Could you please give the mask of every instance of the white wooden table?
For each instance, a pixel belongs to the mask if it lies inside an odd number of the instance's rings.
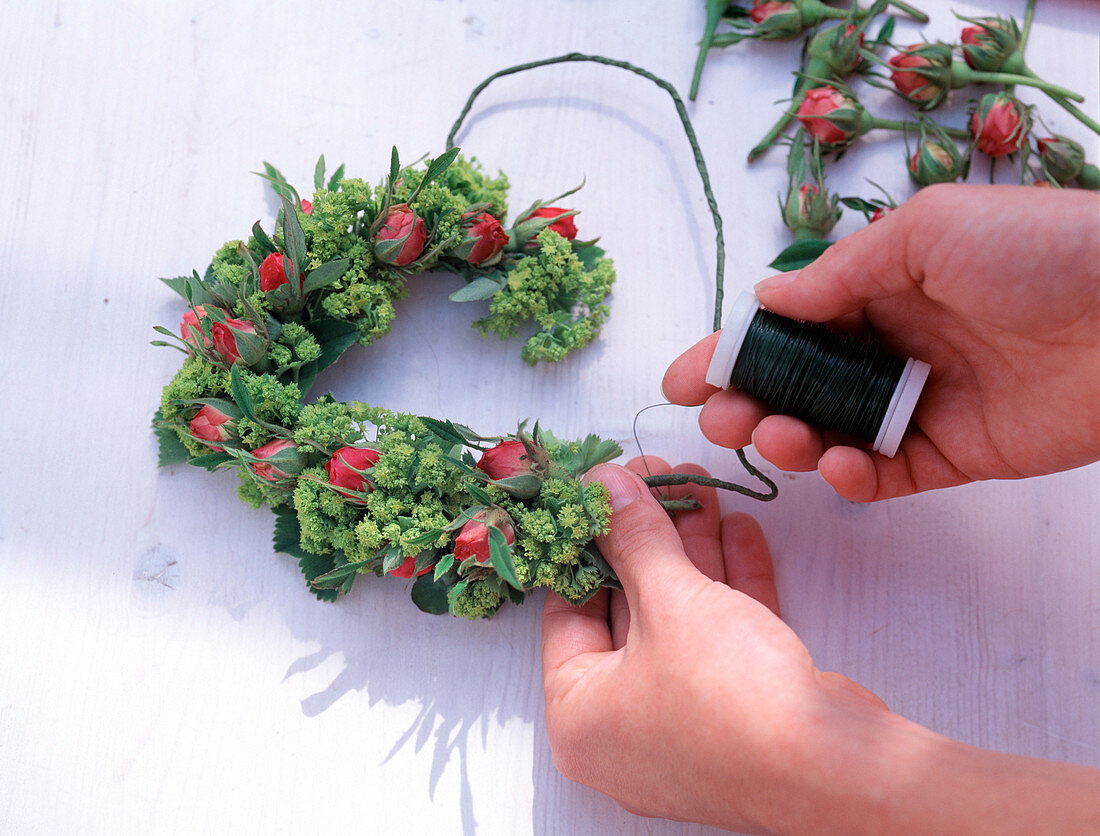
[[[393,144],[409,159],[438,151],[470,88],[499,67],[570,51],[596,52],[641,64],[686,91],[703,17],[701,2],[553,3],[436,0],[322,3],[5,2],[0,44],[0,425],[5,441],[0,477],[0,827],[4,833],[310,832],[546,834],[703,833],[706,828],[637,818],[556,773],[545,739],[538,647],[540,597],[482,624],[419,614],[398,582],[364,580],[338,605],[318,603],[304,590],[294,562],[270,551],[272,516],[237,502],[234,477],[181,466],[160,472],[148,421],[180,355],[148,346],[153,325],[178,323],[182,305],[156,278],[203,268],[218,245],[273,217],[274,203],[254,171],[267,159],[307,187],[318,154],[369,180],[381,179]],[[768,506],[729,496],[726,506],[756,512],[771,538],[785,614],[822,666],[852,675],[909,718],[976,745],[1100,766],[1100,470],[1095,466],[1028,482],[980,484],[868,507],[844,503],[815,475],[776,474],[783,494]],[[598,235],[619,269],[610,318],[597,345],[555,367],[527,368],[515,344],[481,339],[468,325],[473,309],[445,301],[460,280],[444,274],[417,278],[391,334],[373,348],[353,350],[319,382],[338,396],[459,420],[493,434],[535,416],[561,436],[598,431],[637,453],[630,429],[636,409],[657,402],[664,366],[711,327],[713,235],[697,176],[669,99],[649,83],[608,67],[568,65],[507,78],[488,89],[458,140],[465,150],[511,177],[513,210],[588,180],[576,200],[582,237]],[[787,240],[774,201],[784,184],[782,152],[748,168],[744,154],[777,114],[772,102],[787,95],[797,46],[747,43],[713,56],[691,112],[714,179],[729,244],[728,292],[750,287]],[[1098,5],[1040,0],[1028,57],[1039,74],[1080,90],[1097,117]],[[702,441],[691,409],[648,410],[637,424],[644,450],[741,478],[734,454]],[[871,136],[829,174],[840,193],[873,196],[867,176],[902,198],[909,194],[900,139]],[[1023,2],[923,0],[933,24],[901,27],[898,42],[958,37],[950,11],[1023,15]],[[1047,102],[1046,124],[1083,142],[1096,163],[1098,141]],[[887,92],[870,90],[865,101],[886,116],[905,112]],[[863,223],[849,211],[839,234]],[[967,96],[955,94],[956,124]]]

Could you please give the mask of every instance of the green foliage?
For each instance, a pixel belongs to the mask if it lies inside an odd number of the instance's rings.
[[[538,330],[528,339],[522,351],[522,358],[533,366],[538,360],[557,361],[591,341],[608,315],[608,308],[603,302],[614,280],[614,272],[610,260],[597,257],[593,269],[587,270],[566,239],[548,228],[539,233],[537,254],[521,258],[508,276],[506,286],[492,298],[489,315],[474,324],[484,333],[492,332],[503,338],[513,337],[524,322],[533,322]]]

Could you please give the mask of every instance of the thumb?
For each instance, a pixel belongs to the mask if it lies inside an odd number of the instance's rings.
[[[668,572],[678,573],[686,569],[697,572],[683,549],[682,543],[671,519],[639,477],[623,467],[612,464],[602,464],[585,475],[585,482],[600,481],[609,492],[612,513],[609,532],[595,539],[600,551],[620,579],[632,611],[636,613],[639,596],[648,588],[667,589]]]
[[[907,256],[912,214],[908,202],[895,211],[838,241],[808,266],[799,271],[779,274],[760,281],[754,288],[757,298],[766,308],[786,317],[822,323],[863,308],[871,301],[892,297],[917,287],[918,281],[911,274]]]

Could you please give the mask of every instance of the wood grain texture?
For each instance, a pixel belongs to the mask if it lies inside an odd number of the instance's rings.
[[[294,563],[270,552],[271,516],[238,503],[233,478],[180,467],[158,472],[149,420],[179,355],[148,347],[152,325],[177,323],[181,307],[155,277],[201,270],[219,244],[272,217],[276,205],[253,172],[270,159],[297,183],[309,184],[317,154],[371,180],[381,177],[395,143],[407,159],[438,150],[469,89],[495,69],[576,49],[634,61],[686,90],[703,19],[701,3],[496,2],[492,0],[298,3],[67,3],[7,4],[0,44],[0,196],[0,430],[6,440],[0,494],[0,830],[13,833],[312,832],[543,834],[703,834],[708,828],[637,818],[556,773],[545,740],[538,648],[539,600],[478,625],[418,613],[399,583],[364,581],[339,605],[320,604],[304,591]],[[1100,470],[1096,466],[1027,482],[981,484],[864,508],[840,501],[816,475],[779,475],[781,499],[761,508],[735,496],[726,505],[756,512],[773,544],[784,611],[821,666],[852,675],[909,718],[976,745],[1100,766]],[[328,370],[317,389],[500,432],[531,416],[562,435],[600,431],[634,452],[633,413],[659,400],[658,381],[669,360],[710,328],[714,237],[686,142],[667,96],[640,79],[603,67],[568,65],[503,79],[485,92],[458,139],[462,148],[510,176],[515,209],[588,180],[577,200],[582,237],[599,236],[618,267],[611,317],[598,344],[557,367],[525,368],[516,344],[481,339],[468,325],[474,309],[445,302],[455,276],[418,277],[390,336]],[[748,168],[743,159],[788,92],[797,46],[751,43],[713,55],[692,113],[727,226],[729,291],[750,287],[786,240],[774,201],[784,182],[781,153]],[[1080,90],[1096,117],[1099,6],[1041,0],[1028,56],[1038,74]],[[645,412],[638,427],[646,451],[737,476],[737,459],[700,439],[693,411],[667,408]],[[829,173],[840,193],[872,196],[867,176],[901,198],[909,194],[900,139],[873,136]],[[951,12],[1022,14],[1023,2],[926,3],[931,26],[899,25],[898,42],[957,37]],[[1100,144],[1055,107],[1042,105],[1048,127],[1081,140],[1095,162]],[[886,117],[905,112],[886,92],[866,97]],[[850,232],[863,222],[849,213],[837,231]]]

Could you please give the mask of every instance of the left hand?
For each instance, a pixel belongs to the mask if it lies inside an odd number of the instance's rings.
[[[847,678],[816,670],[805,646],[780,619],[770,556],[760,527],[746,514],[721,515],[714,489],[691,485],[670,489],[674,499],[690,494],[703,503],[701,510],[677,513],[674,523],[637,477],[617,465],[602,465],[587,476],[609,486],[613,510],[611,532],[597,543],[623,583],[624,593],[602,592],[580,608],[550,594],[543,615],[543,660],[548,734],[556,765],[568,777],[606,793],[632,812],[754,831],[794,830],[833,812],[840,817],[857,814],[834,774],[838,751],[850,751],[855,727],[889,714],[879,699]],[[653,473],[670,472],[666,462],[650,458]],[[697,466],[680,465],[676,471],[703,473]],[[628,467],[642,471],[644,462],[636,458]]]

